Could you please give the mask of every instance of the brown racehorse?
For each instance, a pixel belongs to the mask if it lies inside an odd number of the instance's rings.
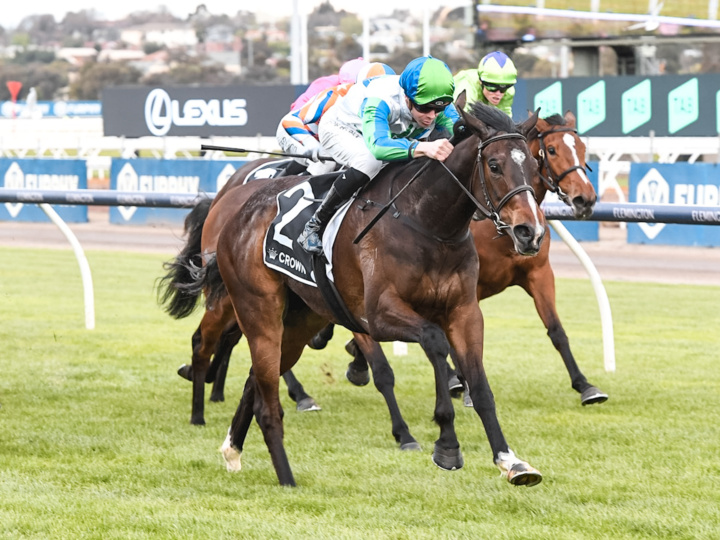
[[[476,295],[478,257],[468,228],[475,210],[493,218],[498,229],[508,234],[518,252],[529,256],[538,252],[545,231],[530,183],[538,170],[524,137],[536,123],[536,115],[517,127],[502,112],[476,103],[471,114],[461,112],[462,120],[456,125],[455,150],[444,164],[428,159],[386,166],[362,194],[363,200],[385,201],[403,187],[405,191],[395,204],[401,219],[380,219],[359,244],[352,242],[376,214],[375,205],[351,205],[338,232],[333,259],[336,286],[351,313],[373,340],[419,342],[434,368],[436,383],[435,421],[441,426],[432,461],[449,471],[464,465],[454,427],[454,415],[444,362],[452,346],[456,362],[469,387],[474,406],[485,427],[495,463],[513,484],[534,485],[542,479],[540,473],[513,455],[502,433],[482,361],[483,323]],[[308,340],[334,317],[317,289],[266,267],[263,262],[263,242],[266,230],[276,214],[276,195],[301,183],[303,178],[289,177],[263,182],[257,187],[237,187],[237,191],[249,193],[246,201],[220,232],[215,260],[209,256],[197,281],[204,286],[209,299],[227,290],[251,352],[252,369],[222,451],[229,470],[240,470],[240,452],[253,415],[260,425],[281,485],[295,485],[283,444],[282,412],[278,392],[279,375],[293,367]]]
[[[478,298],[482,299],[498,293],[511,285],[521,285],[533,298],[550,337],[565,362],[573,386],[581,395],[581,404],[603,402],[608,396],[590,384],[577,366],[555,307],[554,277],[548,258],[550,237],[545,240],[538,255],[530,258],[517,255],[506,237],[499,237],[489,221],[472,221],[471,228],[480,260],[478,286]],[[540,163],[540,172],[545,178],[544,182],[537,176],[534,186],[538,201],[542,201],[548,189],[560,193],[560,198],[572,206],[577,217],[587,216],[596,200],[595,192],[584,173],[585,161],[585,146],[576,133],[574,115],[570,111],[563,116],[557,115],[539,120],[529,136],[529,146]],[[250,171],[269,159],[252,162],[238,170],[215,198],[208,216],[209,202],[195,208],[186,221],[187,244],[176,260],[168,265],[171,270],[167,277],[164,302],[169,303],[168,311],[177,318],[187,315],[195,308],[199,293],[192,295],[185,294],[184,284],[191,280],[187,269],[189,260],[200,266],[201,236],[206,251],[213,252],[221,227],[239,203],[232,189],[242,184]],[[224,382],[231,351],[242,335],[237,327],[229,300],[225,297],[203,320],[193,338],[192,366],[182,366],[179,373],[191,380],[193,370],[202,374],[194,381],[192,423],[202,424],[204,386],[200,381],[214,382],[210,401],[224,401]],[[372,380],[386,400],[392,417],[392,433],[402,449],[418,448],[401,416],[393,392],[392,372],[387,364],[380,364]],[[356,357],[348,366],[348,380],[362,386],[370,381],[365,355],[382,355],[382,350],[369,340],[361,348],[352,341],[347,347]],[[316,404],[289,370],[284,375],[291,397],[298,402],[298,410],[317,408]],[[332,335],[332,325],[311,340],[313,348],[322,348]]]

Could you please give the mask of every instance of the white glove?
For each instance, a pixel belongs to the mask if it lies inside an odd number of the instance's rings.
[[[317,147],[310,149],[307,150],[302,154],[305,158],[310,160],[314,162],[318,162],[320,161],[319,157],[319,153],[321,149],[321,147],[317,146]]]

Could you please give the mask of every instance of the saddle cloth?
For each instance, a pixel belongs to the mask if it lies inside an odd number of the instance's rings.
[[[312,216],[337,177],[337,173],[311,177],[290,189],[282,192],[277,197],[278,212],[267,231],[264,241],[264,265],[285,274],[305,284],[317,287],[317,280],[314,274],[313,254],[306,252],[296,241],[302,232],[306,223]],[[338,210],[328,224],[323,234],[322,240],[324,248],[326,273],[329,279],[333,280],[331,263],[326,261],[332,261],[332,249],[339,226],[351,202],[350,200]]]
[[[281,176],[285,170],[287,166],[292,160],[285,159],[287,160],[271,161],[263,164],[255,168],[248,174],[243,182],[244,185],[253,180],[271,178],[275,178]]]

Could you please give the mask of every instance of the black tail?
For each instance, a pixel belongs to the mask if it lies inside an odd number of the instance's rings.
[[[212,200],[204,199],[195,206],[185,219],[185,233],[187,240],[182,250],[173,261],[167,262],[163,265],[168,273],[160,280],[158,288],[158,302],[165,306],[166,312],[174,318],[179,319],[189,316],[196,307],[202,288],[197,286],[202,273],[201,242],[203,227],[208,215]]]
[[[217,262],[217,258],[213,256],[211,260],[207,261],[203,269],[203,274],[198,278],[202,280],[202,285],[205,289],[206,293],[206,306],[211,309],[215,305],[224,297],[229,293],[222,279]]]

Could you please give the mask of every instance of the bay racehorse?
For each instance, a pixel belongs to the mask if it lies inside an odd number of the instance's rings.
[[[495,295],[511,285],[521,286],[534,300],[537,310],[566,366],[574,389],[580,393],[582,405],[603,402],[608,396],[588,382],[577,365],[556,308],[554,276],[549,260],[549,236],[544,242],[538,255],[530,258],[518,255],[507,237],[499,237],[491,221],[472,221],[471,228],[480,261],[477,292],[479,300]],[[572,206],[577,218],[587,217],[596,200],[595,192],[585,173],[585,145],[577,135],[575,117],[569,110],[564,116],[555,115],[539,120],[528,136],[529,145],[540,166],[539,174],[533,184],[538,202],[543,200],[547,191],[555,192],[561,200]],[[232,189],[242,184],[251,171],[269,160],[255,160],[238,169],[210,205],[209,201],[199,205],[188,215],[185,228],[187,244],[175,261],[167,265],[171,272],[166,276],[164,301],[170,314],[178,318],[188,315],[195,308],[199,293],[188,295],[185,284],[192,280],[187,270],[191,262],[199,266],[201,249],[213,253],[222,225],[239,203]],[[224,383],[231,352],[242,334],[236,324],[229,298],[225,297],[203,319],[192,339],[192,366],[181,366],[179,373],[192,381],[192,371],[201,373],[194,381],[191,423],[202,424],[204,387],[201,381],[214,382],[210,401],[224,401]],[[401,416],[392,391],[394,383],[389,365],[380,364],[373,377],[374,384],[386,399],[392,418],[392,433],[403,450],[417,446]],[[348,379],[356,385],[366,385],[370,380],[366,355],[383,354],[369,339],[363,348],[354,340],[345,347],[355,358],[348,366]],[[283,374],[291,397],[298,403],[297,410],[315,410],[319,408],[290,370]],[[331,324],[309,342],[312,348],[322,348],[333,334]]]
[[[542,479],[540,473],[512,453],[502,433],[482,361],[483,323],[476,295],[478,258],[468,227],[476,210],[493,219],[497,228],[509,235],[517,252],[527,255],[538,253],[545,232],[540,212],[530,184],[538,169],[524,138],[537,121],[536,115],[516,127],[504,113],[477,103],[470,114],[462,112],[454,137],[455,149],[445,164],[425,159],[387,166],[362,193],[362,199],[376,204],[351,205],[338,232],[332,257],[336,286],[350,313],[373,340],[419,342],[434,368],[436,387],[434,419],[441,428],[432,459],[441,469],[458,469],[464,464],[454,427],[454,412],[447,384],[445,361],[451,347],[458,367],[469,387],[475,409],[483,422],[495,463],[513,484],[534,485]],[[236,188],[238,192],[248,192],[247,199],[219,233],[216,257],[206,256],[204,269],[197,276],[211,303],[216,294],[229,294],[238,322],[250,348],[252,367],[237,411],[222,449],[229,470],[239,470],[242,446],[253,416],[260,425],[281,485],[295,485],[283,444],[282,412],[278,392],[279,375],[293,367],[307,342],[329,321],[336,321],[318,289],[268,268],[263,262],[264,235],[276,214],[276,196],[287,189],[297,189],[303,178],[287,177]],[[378,212],[374,209],[404,188],[404,193],[395,202],[395,213],[405,219],[380,219],[357,245],[352,242]]]

